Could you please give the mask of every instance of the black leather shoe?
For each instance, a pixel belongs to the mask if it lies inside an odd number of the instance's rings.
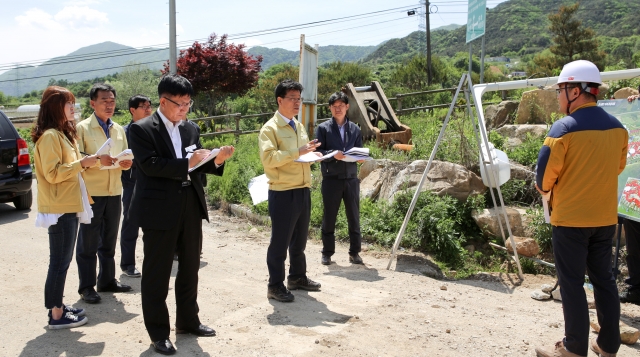
[[[354,255],[349,254],[349,262],[353,264],[364,264],[362,259],[357,253]]]
[[[301,289],[309,291],[319,291],[321,287],[321,284],[313,281],[306,277],[287,281],[287,288],[291,290]]]
[[[166,355],[172,355],[176,353],[176,349],[175,348],[169,339],[164,339],[157,341],[153,342],[153,346],[155,351],[161,354]]]
[[[141,277],[141,274],[139,270],[134,267],[136,266],[132,266],[126,269],[123,269],[123,273],[127,276],[136,278]]]
[[[620,295],[620,302],[625,303],[632,303],[638,305],[640,305],[640,291],[639,289],[635,289],[631,290],[628,287],[627,289],[623,291]]]
[[[277,286],[269,286],[267,295],[268,299],[274,299],[281,302],[290,302],[294,301],[294,296],[288,289],[283,286],[285,285],[281,285]]]
[[[209,337],[216,336],[216,331],[211,328],[205,325],[201,324],[196,328],[190,329],[180,329],[176,327],[175,332],[177,334],[185,334],[190,333],[197,336]]]
[[[331,263],[331,257],[323,254],[321,260],[321,264],[326,265],[330,265]]]
[[[89,288],[85,288],[80,294],[81,297],[84,302],[91,304],[95,304],[100,302],[101,298],[97,292],[91,287]]]
[[[97,288],[98,292],[127,292],[132,290],[131,286],[119,283],[118,281],[114,279],[114,280],[110,285],[103,287],[99,287]]]

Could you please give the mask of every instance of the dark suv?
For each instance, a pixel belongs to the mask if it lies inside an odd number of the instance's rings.
[[[17,210],[26,210],[30,208],[32,204],[32,172],[28,148],[26,141],[20,137],[17,131],[6,115],[0,110],[0,203],[12,202]]]

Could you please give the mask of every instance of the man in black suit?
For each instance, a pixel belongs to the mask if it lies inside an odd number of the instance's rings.
[[[165,75],[158,86],[160,104],[158,109],[153,115],[132,124],[129,130],[131,141],[130,145],[136,160],[137,176],[129,214],[132,223],[141,227],[143,231],[144,253],[141,287],[143,315],[146,327],[156,351],[163,354],[174,354],[176,350],[169,339],[170,325],[168,310],[166,303],[174,253],[179,255],[178,271],[175,281],[176,310],[175,334],[190,333],[200,336],[215,336],[214,330],[200,323],[198,316],[197,289],[201,246],[202,218],[209,220],[200,173],[222,175],[225,161],[234,153],[233,146],[222,146],[217,156],[191,173],[187,172],[209,155],[209,150],[202,149],[197,129],[186,121],[186,115],[192,104],[193,88],[188,80],[178,75]]]
[[[345,161],[344,152],[356,147],[362,147],[362,136],[359,127],[346,117],[349,106],[347,95],[339,91],[331,95],[328,102],[333,118],[317,126],[315,138],[322,143],[317,150],[324,155],[336,150],[340,150],[334,157],[326,159],[321,162],[321,170],[323,177],[321,190],[323,197],[323,218],[321,230],[323,246],[321,264],[326,265],[331,265],[331,257],[335,252],[335,228],[336,220],[341,201],[344,201],[350,239],[349,262],[355,264],[364,264],[359,254],[361,250],[361,235],[359,217],[360,182],[357,176],[357,163]]]

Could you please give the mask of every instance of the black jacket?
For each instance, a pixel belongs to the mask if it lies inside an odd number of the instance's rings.
[[[181,213],[182,202],[185,198],[185,189],[181,183],[187,181],[188,169],[188,158],[176,158],[172,143],[166,128],[157,112],[151,116],[140,120],[129,126],[130,146],[134,155],[137,167],[136,182],[129,212],[129,219],[136,225],[142,228],[149,228],[161,230],[168,230],[175,226]],[[208,220],[208,216],[203,187],[200,174],[189,174],[189,176],[199,199],[199,205],[187,208],[186,214],[196,214]],[[179,127],[182,144],[182,157],[186,156],[185,148],[195,145],[196,149],[202,149],[198,131],[195,126],[183,121]],[[196,173],[207,173],[219,175],[223,174],[224,164],[216,169],[214,160],[210,161],[193,172]]]
[[[354,147],[362,147],[362,135],[359,127],[347,118],[345,118],[345,139],[341,139],[339,128],[334,118],[333,118],[319,125],[316,129],[315,137],[321,144],[317,150],[324,155],[334,150],[347,151]],[[321,170],[324,178],[333,178],[338,179],[357,178],[357,164],[354,162],[346,162],[332,158],[328,158],[321,162]]]

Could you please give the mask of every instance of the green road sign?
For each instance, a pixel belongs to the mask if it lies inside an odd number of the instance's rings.
[[[466,44],[484,35],[485,33],[486,0],[468,0],[468,17],[467,21]]]

